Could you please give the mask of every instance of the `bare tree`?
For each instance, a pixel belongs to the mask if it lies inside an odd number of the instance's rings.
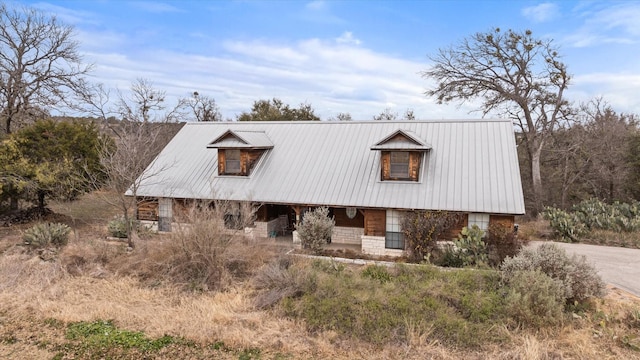
[[[341,121],[351,121],[352,119],[352,118],[351,114],[347,112],[348,113],[346,113],[341,112],[336,115],[336,120]]]
[[[510,30],[503,32],[498,28],[485,33],[477,33],[454,46],[440,50],[436,56],[431,58],[434,63],[430,69],[422,73],[423,77],[436,80],[436,87],[425,94],[435,97],[439,103],[447,103],[455,100],[463,102],[478,98],[482,99],[481,110],[484,116],[492,112],[511,118],[522,133],[522,140],[527,152],[534,195],[534,212],[540,211],[542,205],[543,191],[540,169],[540,156],[546,140],[561,121],[566,120],[572,111],[568,103],[564,98],[564,93],[569,84],[570,77],[565,66],[551,40],[540,40],[533,37],[531,31],[518,32]]]
[[[629,198],[626,184],[631,170],[627,159],[629,143],[632,135],[637,129],[638,122],[635,116],[617,113],[600,97],[580,106],[584,126],[588,136],[584,144],[591,157],[591,165],[587,177],[592,187],[592,194],[597,197],[609,201],[619,200],[624,202]]]
[[[151,82],[145,79],[137,79],[132,85],[129,96],[119,92],[116,109],[109,109],[109,92],[100,86],[95,87],[93,95],[85,99],[90,107],[92,114],[101,118],[103,122],[111,131],[112,141],[105,142],[101,149],[101,161],[107,180],[100,184],[116,195],[103,198],[107,203],[119,209],[127,227],[127,234],[129,246],[133,247],[134,243],[132,235],[135,231],[131,224],[137,219],[138,191],[142,183],[152,183],[166,168],[150,170],[150,164],[181,126],[174,121],[182,117],[178,105],[167,111],[164,104],[165,98],[164,92],[154,88]],[[118,122],[112,123],[107,120],[114,112],[123,119]]]
[[[397,112],[392,112],[390,108],[386,108],[379,114],[373,116],[373,120],[379,121],[382,120],[392,121],[397,120],[415,120],[414,110],[410,109],[407,109],[401,119]]]
[[[86,93],[86,83],[84,77],[92,67],[84,64],[78,50],[78,43],[73,38],[74,28],[59,22],[55,16],[49,16],[33,8],[10,9],[6,4],[0,2],[0,117],[4,123],[3,132],[9,134],[17,126],[36,117],[51,108],[60,106],[75,107],[75,95]]]
[[[196,90],[190,98],[182,99],[181,101],[190,111],[195,117],[198,122],[218,121],[222,121],[222,116],[214,98],[204,95],[200,95]]]

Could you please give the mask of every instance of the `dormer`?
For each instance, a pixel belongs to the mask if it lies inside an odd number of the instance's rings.
[[[431,149],[431,145],[425,142],[414,133],[408,130],[404,130],[400,129],[387,136],[372,146],[371,150],[380,151],[381,161],[381,181],[412,181],[416,182],[420,181],[420,168],[425,153]]]
[[[263,131],[239,131],[227,130],[227,131],[207,145],[207,148],[213,148],[218,150],[218,175],[223,176],[249,176],[251,172],[261,157],[267,150],[272,149],[274,145]]]

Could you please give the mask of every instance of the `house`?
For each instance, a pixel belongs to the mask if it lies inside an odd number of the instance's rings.
[[[400,224],[403,212],[421,210],[445,210],[466,214],[463,226],[475,224],[486,230],[490,223],[499,222],[512,227],[515,215],[525,214],[524,203],[513,126],[509,120],[482,119],[476,120],[329,122],[214,122],[186,124],[164,149],[150,166],[149,172],[156,175],[141,182],[137,195],[144,201],[140,213],[140,219],[158,220],[160,229],[169,230],[177,205],[193,199],[226,200],[259,204],[254,228],[245,230],[255,236],[266,237],[300,220],[306,210],[326,205],[336,220],[331,242],[360,245],[363,252],[378,255],[401,255],[404,247]]]

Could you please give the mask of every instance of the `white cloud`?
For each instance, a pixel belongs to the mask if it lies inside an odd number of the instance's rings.
[[[167,91],[168,98],[175,99],[186,96],[194,91],[214,97],[219,105],[225,117],[234,118],[236,114],[249,109],[255,100],[277,97],[294,106],[304,102],[310,102],[321,117],[326,119],[340,112],[350,112],[354,119],[368,120],[390,105],[393,111],[402,113],[408,108],[414,109],[417,117],[426,119],[478,117],[478,113],[469,115],[470,105],[466,105],[461,108],[437,105],[423,94],[428,84],[418,73],[427,67],[424,63],[410,61],[350,44],[318,39],[308,39],[300,42],[282,44],[265,41],[229,41],[224,44],[225,53],[208,56],[184,54],[159,50],[145,52],[144,58],[134,58],[113,52],[108,54],[92,53],[87,57],[97,64],[96,77],[108,86],[126,91],[132,81],[139,77],[148,78],[160,89]]]
[[[96,24],[97,22],[96,18],[93,13],[87,12],[85,11],[75,10],[56,5],[51,4],[42,2],[31,5],[35,8],[40,10],[54,15],[60,20],[64,23],[71,24]]]
[[[353,36],[352,32],[347,31],[342,34],[341,35],[340,37],[336,38],[336,42],[339,44],[345,44],[360,45],[361,41]]]
[[[522,11],[522,15],[532,21],[540,23],[549,21],[553,20],[558,17],[559,13],[559,9],[557,5],[552,3],[543,3],[538,5],[524,8]]]
[[[175,6],[166,3],[153,1],[136,1],[129,4],[138,9],[149,12],[156,13],[164,13],[179,12],[183,12],[183,10]]]
[[[576,102],[586,102],[596,97],[601,96],[615,109],[620,112],[640,114],[640,99],[637,95],[640,90],[640,74],[634,73],[629,73],[595,72],[586,74],[575,76],[574,81],[574,86],[570,89],[570,93]]]
[[[565,36],[564,41],[575,47],[583,47],[614,43],[617,44],[637,44],[640,40],[640,3],[634,2],[618,3],[611,6],[598,6],[595,2],[591,8],[584,4],[574,10],[576,16],[582,19],[582,25],[575,31],[571,34]]]

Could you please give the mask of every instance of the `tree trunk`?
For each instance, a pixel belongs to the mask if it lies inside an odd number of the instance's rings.
[[[38,209],[42,215],[44,213],[45,203],[45,193],[41,191],[39,191],[37,197],[38,195]]]
[[[543,190],[541,178],[540,164],[543,141],[535,139],[532,143],[529,150],[530,152],[530,156],[531,178],[534,198],[532,212],[533,210],[532,216],[537,216],[538,213],[542,211],[543,203]]]

